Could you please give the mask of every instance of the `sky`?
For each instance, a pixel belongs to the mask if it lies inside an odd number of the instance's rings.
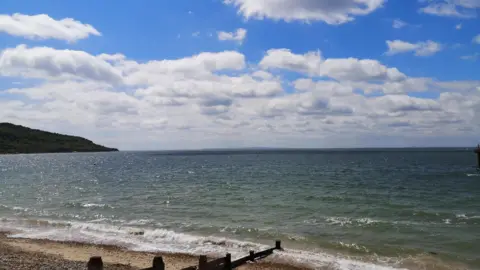
[[[0,122],[9,122],[49,131],[86,137],[97,143],[126,150],[149,150],[260,147],[333,148],[370,147],[475,146],[480,140],[480,0],[236,0],[114,1],[2,0],[0,11]]]

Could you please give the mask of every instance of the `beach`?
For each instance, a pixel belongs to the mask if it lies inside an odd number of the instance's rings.
[[[91,256],[101,256],[107,270],[129,270],[146,268],[151,267],[154,256],[162,256],[167,270],[177,270],[198,264],[198,257],[186,254],[176,254],[160,253],[140,252],[130,251],[119,247],[104,245],[97,245],[69,242],[61,242],[46,240],[8,238],[8,232],[0,233],[0,269],[10,270],[55,269],[85,269],[86,264]],[[300,270],[309,268],[269,263],[256,262],[237,268],[247,270],[272,270],[276,269],[283,270]]]

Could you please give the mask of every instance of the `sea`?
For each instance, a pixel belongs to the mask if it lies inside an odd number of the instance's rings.
[[[11,232],[10,237],[40,239],[114,245],[137,251],[184,253],[196,255],[223,256],[228,252],[234,259],[248,254],[249,250],[259,251],[273,246],[275,240],[281,240],[285,250],[277,252],[266,260],[318,269],[426,269],[480,269],[480,173],[477,169],[476,156],[471,149],[412,149],[277,150],[273,149],[139,152],[0,155],[0,230]]]

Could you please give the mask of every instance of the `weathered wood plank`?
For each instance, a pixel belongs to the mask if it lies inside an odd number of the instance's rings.
[[[99,256],[95,256],[90,258],[87,264],[87,269],[90,270],[103,270],[103,262],[101,257]]]
[[[224,270],[232,270],[232,265],[231,254],[229,253],[227,253],[225,258],[224,265]]]
[[[251,259],[250,254],[249,256],[243,257],[232,262],[232,268],[236,268],[242,265],[247,263],[247,262],[251,261]]]
[[[216,269],[222,267],[225,263],[225,257],[221,257],[223,258],[220,258],[210,261],[206,264],[206,266],[208,270],[212,269]]]
[[[263,258],[272,254],[273,254],[273,251],[277,249],[275,248],[271,248],[257,253],[255,255],[255,259],[259,258]]]
[[[152,270],[165,270],[165,265],[163,261],[163,258],[160,256],[156,256],[153,260],[152,266]]]
[[[207,265],[208,261],[207,256],[203,255],[202,254],[199,258],[199,262],[198,269],[201,270],[209,270]]]
[[[197,266],[191,266],[186,268],[180,269],[183,270],[197,270]]]

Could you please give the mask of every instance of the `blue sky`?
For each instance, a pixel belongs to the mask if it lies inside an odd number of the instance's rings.
[[[477,112],[480,104],[480,39],[476,43],[476,36],[480,34],[480,23],[476,14],[480,11],[480,0],[388,0],[335,1],[331,0],[257,0],[95,1],[23,1],[3,0],[0,21],[0,49],[4,52],[0,59],[0,101],[6,109],[0,112],[0,120],[20,123],[59,132],[74,133],[126,149],[195,148],[234,146],[285,146],[314,147],[343,146],[419,146],[430,142],[434,145],[465,145],[476,142],[475,132],[478,128]],[[64,18],[73,18],[79,35],[68,34]],[[105,60],[101,55],[122,55],[123,59]],[[381,142],[364,139],[377,136],[386,138]],[[113,82],[100,76],[114,76],[119,81]],[[246,32],[244,36],[236,36],[239,28]],[[74,85],[76,90],[65,90],[66,85]],[[146,134],[148,138],[138,139],[138,133]],[[259,70],[269,74],[258,78]],[[91,99],[96,93],[104,99]],[[227,38],[222,40],[219,33],[223,31]],[[266,95],[265,85],[272,87]],[[402,133],[406,138],[398,141]],[[299,83],[306,86],[299,90]],[[434,134],[437,139],[428,140]]]

